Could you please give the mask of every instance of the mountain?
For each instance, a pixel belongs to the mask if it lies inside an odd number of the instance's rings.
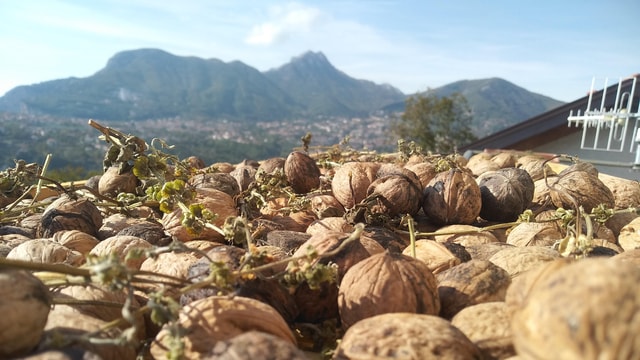
[[[268,71],[264,74],[299,103],[305,104],[310,114],[329,114],[333,113],[354,114],[366,114],[390,104],[404,99],[405,95],[394,87],[387,85],[378,85],[370,81],[355,79],[336,69],[321,52],[313,52],[309,51],[293,59],[288,63],[276,69]]]
[[[207,60],[194,57],[179,57],[157,49],[143,49],[118,53],[109,60],[105,68],[86,78],[73,78],[49,81],[34,85],[15,88],[0,99],[0,109],[7,111],[23,110],[59,116],[94,118],[117,120],[159,118],[179,116],[230,117],[259,118],[265,115],[275,118],[287,116],[297,108],[292,99],[257,70],[238,61],[227,63],[214,59]]]
[[[119,52],[109,60],[106,67],[89,77],[54,80],[28,86],[19,86],[0,98],[0,111],[25,112],[58,116],[94,118],[110,120],[129,120],[172,117],[229,118],[239,120],[273,120],[305,115],[349,116],[364,114],[402,99],[405,95],[391,87],[351,78],[333,67],[322,53],[307,53],[278,69],[263,73],[239,61],[226,63],[219,60],[177,56],[154,48]]]
[[[543,95],[533,93],[510,82],[500,78],[489,78],[476,80],[461,80],[433,89],[429,89],[426,93],[433,92],[437,96],[449,96],[454,93],[459,93],[465,97],[468,102],[473,113],[472,129],[477,136],[482,137],[503,129],[534,116],[550,110],[563,104],[562,102]],[[383,109],[389,112],[399,112],[404,110],[404,101],[387,106]]]

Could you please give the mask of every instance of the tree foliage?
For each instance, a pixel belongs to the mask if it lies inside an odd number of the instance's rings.
[[[413,141],[424,150],[436,153],[453,153],[459,147],[473,141],[475,137],[471,129],[472,114],[466,98],[457,92],[449,96],[438,97],[433,92],[429,91],[425,93],[412,96],[406,100],[404,114],[392,125],[392,130],[395,135],[405,140]]]

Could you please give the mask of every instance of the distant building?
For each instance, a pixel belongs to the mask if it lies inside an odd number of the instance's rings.
[[[640,113],[640,73],[635,75],[581,98],[519,123],[460,148],[460,152],[473,152],[499,150],[513,150],[528,151],[552,154],[564,154],[575,156],[596,166],[600,172],[629,179],[640,180],[640,154],[637,158],[640,135],[640,120],[634,117],[626,118],[627,113]],[[569,121],[570,114],[574,120]]]

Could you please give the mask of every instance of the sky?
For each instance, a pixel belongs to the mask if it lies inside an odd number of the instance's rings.
[[[17,86],[71,77],[88,77],[102,69],[113,55],[121,51],[143,48],[158,48],[176,55],[219,59],[226,62],[238,60],[261,71],[279,67],[307,51],[321,51],[335,67],[352,77],[393,85],[407,95],[459,81],[499,77],[533,92],[564,101],[572,101],[586,95],[595,77],[595,89],[603,88],[606,77],[610,83],[640,72],[640,0],[488,0],[397,0],[249,1],[186,0],[174,1],[142,0],[0,0],[0,96]]]

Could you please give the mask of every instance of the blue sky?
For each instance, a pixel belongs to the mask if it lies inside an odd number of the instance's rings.
[[[612,81],[640,72],[640,0],[473,1],[469,0],[413,1],[373,0],[361,1],[239,1],[191,0],[169,1],[143,0],[7,0],[0,2],[0,95],[16,86],[69,77],[87,77],[104,67],[110,57],[120,51],[141,48],[159,48],[175,54],[219,59],[225,61],[239,60],[262,71],[277,67],[308,50],[323,52],[332,64],[352,77],[390,84],[409,94],[461,80],[500,77],[528,90],[565,101],[572,101],[586,94],[595,75],[597,88],[601,88],[607,76]]]

